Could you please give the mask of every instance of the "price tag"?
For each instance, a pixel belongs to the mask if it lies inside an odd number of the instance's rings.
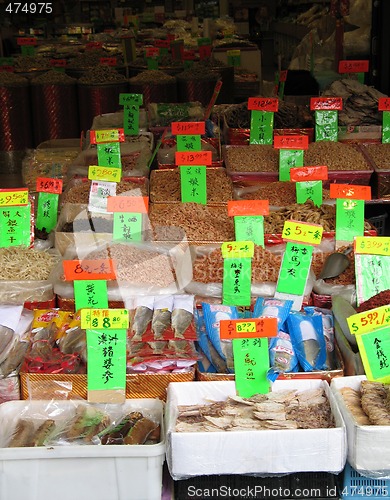
[[[276,98],[250,97],[252,98],[248,98],[248,110],[266,111],[271,112],[277,112],[278,110],[278,99]]]
[[[140,114],[138,105],[124,105],[124,130],[127,135],[139,135],[139,120]]]
[[[365,73],[369,71],[369,60],[340,60],[339,63],[338,68],[338,72],[342,74],[345,73]]]
[[[316,141],[338,141],[338,115],[337,111],[315,111],[315,135]]]
[[[2,65],[0,65],[0,73],[3,72],[14,72],[15,69],[14,66]]]
[[[75,311],[85,308],[100,308],[107,309],[108,307],[107,280],[74,280]]]
[[[169,40],[170,42],[170,47],[173,60],[177,61],[181,61],[183,60],[184,46],[184,40],[180,39],[181,40]]]
[[[199,38],[198,40],[198,44],[199,58],[202,60],[211,57],[211,50],[212,52],[211,42],[210,38]]]
[[[171,127],[173,135],[185,134],[186,135],[205,135],[205,122],[203,121],[201,122],[172,122]]]
[[[290,181],[290,169],[294,167],[303,166],[304,160],[304,150],[299,150],[279,149],[279,181]]]
[[[352,242],[356,236],[364,236],[364,200],[344,199],[338,198],[336,201],[336,229],[335,236],[336,240],[346,242]]]
[[[20,206],[9,206],[3,207],[0,211],[0,248],[18,246],[30,246],[31,240],[30,225],[31,227],[31,204]]]
[[[116,274],[113,261],[109,259],[81,260],[64,260],[63,265],[65,281],[86,280],[116,280]]]
[[[57,223],[58,215],[58,207],[59,195],[54,193],[48,192],[39,192],[38,197],[38,201],[36,222],[36,226],[38,230],[44,230],[48,233],[52,231],[56,227]]]
[[[126,396],[125,392],[126,384],[126,342],[127,334],[126,329],[117,328],[106,331],[97,329],[87,329],[86,333],[87,343],[87,379],[88,401],[96,403],[124,403]]]
[[[368,380],[378,381],[386,384],[390,384],[390,327],[386,327],[367,334],[357,336],[357,343],[366,375]]]
[[[0,57],[0,66],[8,66],[6,67],[12,66],[10,67],[14,66],[14,58],[12,57]]]
[[[101,49],[103,45],[102,42],[88,42],[85,47],[87,51],[88,50]]]
[[[100,181],[92,180],[89,197],[88,211],[94,212],[107,213],[107,198],[116,195],[116,188],[117,184],[116,182]]]
[[[390,111],[383,111],[382,132],[382,143],[390,143]]]
[[[355,256],[355,267],[356,287],[357,303],[360,304],[365,301],[384,290],[390,289],[390,256],[377,255],[357,254]]]
[[[91,144],[97,144],[117,142],[125,142],[125,137],[124,130],[125,129],[122,128],[118,129],[94,130],[90,130],[90,140]]]
[[[383,97],[378,99],[378,110],[381,111],[390,111],[390,97]]]
[[[308,145],[309,143],[307,135],[275,135],[274,140],[274,148],[277,149],[305,150],[308,149]]]
[[[390,326],[390,305],[387,305],[376,308],[360,313],[352,315],[347,318],[347,322],[351,333],[356,335],[360,335],[381,328],[385,326]]]
[[[200,151],[198,152],[175,152],[175,161],[176,165],[212,165],[212,151]]]
[[[156,58],[152,57],[148,57],[146,58],[147,64],[147,69],[150,70],[158,70],[158,61]]]
[[[120,93],[119,96],[119,104],[122,105],[131,105],[142,106],[143,102],[143,94],[127,93]]]
[[[249,144],[266,144],[271,145],[273,142],[273,133],[274,117],[274,113],[266,111],[257,111],[255,110],[251,112],[250,137]]]
[[[115,57],[101,57],[99,61],[101,65],[104,65],[108,66],[113,67],[117,66],[117,58]]]
[[[0,206],[28,205],[28,190],[24,188],[13,188],[12,190],[6,189],[0,189]]]
[[[225,320],[220,320],[220,339],[225,340],[247,338],[276,337],[278,331],[277,318],[271,317],[262,317],[258,318]]]
[[[269,392],[270,384],[267,378],[267,373],[269,366],[268,339],[264,338],[246,338],[244,339],[232,339],[233,349],[235,376],[235,384],[237,394],[242,397],[250,397],[256,394],[265,394]]]
[[[188,202],[203,204],[207,204],[207,189],[206,170],[206,166],[202,165],[203,166],[180,166],[181,196],[181,200],[183,203]]]
[[[226,51],[227,59],[227,64],[230,66],[236,67],[240,67],[241,65],[241,51],[238,49],[234,50],[228,50]]]
[[[22,45],[21,48],[21,54],[24,56],[35,56],[36,50],[34,46],[30,45]]]
[[[311,98],[310,103],[310,109],[317,111],[321,110],[323,111],[330,110],[339,111],[343,109],[343,102],[341,97],[319,97],[315,98]]]
[[[63,183],[62,179],[51,178],[47,178],[39,177],[36,182],[36,191],[39,192],[44,192],[56,194],[61,194],[62,192]]]
[[[253,258],[254,254],[254,243],[250,241],[233,241],[231,242],[226,242],[222,243],[221,248],[222,256],[224,259],[239,258],[237,259],[249,258]]]
[[[381,236],[379,237],[371,237],[357,236],[354,241],[354,254],[364,254],[379,255],[390,256],[390,237]]]
[[[170,47],[170,40],[164,39],[156,39],[154,42],[155,47],[169,49]]]
[[[236,200],[234,201],[228,201],[228,216],[252,216],[269,215],[269,200]]]
[[[294,168],[290,169],[290,180],[294,182],[311,181],[320,181],[328,179],[328,168],[325,166],[304,166],[306,167]]]
[[[36,37],[17,37],[17,45],[20,46],[36,46],[38,42]]]
[[[307,200],[311,200],[316,206],[321,207],[323,200],[323,196],[322,181],[309,181],[305,182],[296,182],[296,196],[298,204],[304,204]]]
[[[67,66],[67,62],[66,59],[51,59],[50,61],[50,65],[54,68],[64,68]]]
[[[148,207],[149,199],[148,197],[134,196],[115,196],[113,197],[108,197],[107,202],[107,210],[114,213],[127,212],[148,213]]]
[[[148,58],[154,58],[158,57],[160,52],[158,47],[149,47],[145,49],[145,57]]]
[[[112,167],[112,168],[100,166],[91,165],[88,169],[88,179],[93,180],[100,180],[105,181],[120,182],[122,170],[120,168]]]
[[[196,54],[194,50],[184,50],[183,55],[183,60],[186,61],[194,61],[196,57]]]
[[[224,258],[223,265],[223,280],[222,291],[223,305],[249,306],[251,302],[251,286],[252,262],[251,258]],[[253,242],[245,242],[250,243],[253,247]]]
[[[312,245],[306,245],[298,243],[287,242],[285,251],[283,257],[276,288],[277,292],[289,294],[293,291],[293,294],[303,296],[305,289],[310,269],[312,257],[313,249]]]
[[[330,198],[339,198],[361,200],[371,200],[371,187],[369,186],[352,185],[331,183],[330,186]]]
[[[97,152],[98,162],[99,166],[104,166],[109,168],[112,167],[119,169],[121,169],[121,159],[120,142],[115,142],[111,143],[97,144]]]
[[[126,212],[122,213],[118,212],[114,212],[113,235],[113,241],[142,241],[142,236],[143,222],[142,213],[134,213]]]
[[[279,77],[279,82],[286,82],[287,80],[288,70],[282,70],[281,72],[280,70]]]
[[[177,135],[177,151],[181,152],[190,151],[190,152],[195,151],[201,151],[201,136],[199,135]]]
[[[106,330],[115,329],[125,329],[129,328],[129,313],[127,309],[81,309],[81,328],[86,329],[93,328]]]
[[[264,216],[234,216],[235,234],[236,240],[241,241],[251,241],[255,244],[264,247]]]
[[[305,243],[312,245],[317,245],[321,243],[322,236],[323,232],[323,226],[316,224],[310,224],[292,220],[287,220],[284,224],[282,235],[282,238],[287,241]]]

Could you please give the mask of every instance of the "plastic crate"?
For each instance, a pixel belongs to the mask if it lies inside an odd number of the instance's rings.
[[[382,236],[385,235],[386,231],[386,220],[388,216],[388,213],[386,213],[368,218],[368,221],[376,228],[377,234],[378,236]]]
[[[342,488],[340,495],[341,499],[346,500],[354,499],[365,500],[372,500],[372,498],[389,498],[390,490],[390,480],[378,479],[369,478],[360,474],[347,463],[344,472],[344,478]]]

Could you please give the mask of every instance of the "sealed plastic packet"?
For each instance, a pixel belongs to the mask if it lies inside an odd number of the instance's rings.
[[[152,321],[153,316],[154,302],[154,296],[137,296],[134,301],[134,314],[132,318],[130,330],[133,335],[131,340],[137,341],[141,341],[143,336],[146,332],[148,328]]]
[[[313,306],[305,306],[304,311],[309,315],[319,315],[322,319],[323,329],[323,333],[325,338],[327,355],[326,360],[326,369],[330,370],[334,368],[336,363],[335,360],[335,345],[334,326],[334,322],[333,313],[329,309],[321,308]]]
[[[173,304],[173,295],[167,296],[156,296],[154,300],[154,309],[152,319],[152,323],[151,327],[155,340],[159,340],[163,339],[165,331],[171,328],[171,323]]]
[[[173,307],[172,316],[172,329],[173,329],[175,338],[181,339],[185,339],[185,333],[191,324],[194,318],[194,296],[192,295],[182,294],[184,295],[174,295]]]
[[[255,304],[254,309],[253,317],[256,318],[264,316],[273,317],[277,318],[278,329],[282,329],[283,326],[289,314],[293,304],[293,300],[285,300],[277,298],[268,298],[258,297]]]
[[[269,344],[270,368],[267,372],[267,378],[273,383],[281,373],[294,372],[298,371],[298,359],[295,353],[291,340],[290,335],[286,332],[279,330],[277,336],[270,339]]]

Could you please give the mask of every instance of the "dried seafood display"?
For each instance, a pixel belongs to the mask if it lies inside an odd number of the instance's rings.
[[[352,251],[347,254],[349,261],[349,265],[346,270],[337,276],[333,278],[328,278],[324,279],[325,283],[331,285],[347,285],[355,283],[355,263],[354,252]],[[312,269],[317,277],[320,273],[327,257],[332,253],[330,252],[317,252],[313,254],[312,265]],[[336,252],[343,252],[347,247],[341,247],[336,250]]]
[[[296,203],[296,184],[292,182],[266,182],[262,183],[257,183],[242,185],[235,184],[234,189],[234,199],[259,200],[269,200],[269,204],[272,206],[283,206]],[[329,199],[329,189],[323,189],[323,199]]]
[[[352,145],[333,141],[320,141],[310,143],[308,148],[304,155],[304,165],[308,166],[317,165],[326,165],[329,171],[359,171],[372,170],[362,153]]]
[[[24,247],[9,247],[0,249],[0,280],[19,281],[25,281],[30,280],[35,281],[42,280],[46,280],[50,274],[58,260],[55,255],[45,251],[41,251]]]
[[[81,180],[75,180],[72,186],[64,192],[62,202],[66,203],[87,204],[89,201],[89,197],[91,186],[91,180]],[[137,196],[147,196],[147,188],[145,183],[135,182],[128,180],[123,180],[116,184],[116,195]]]
[[[390,170],[390,143],[382,143],[380,144],[366,144],[363,146],[369,154],[378,169]]]
[[[364,380],[361,383],[361,390],[356,390],[349,387],[344,387],[340,389],[341,394],[346,405],[352,414],[358,425],[390,425],[390,386],[381,383]]]
[[[243,398],[236,396],[229,397],[227,400],[204,405],[178,406],[178,415],[175,428],[176,432],[206,432],[264,430],[301,429],[310,429],[331,428],[335,426],[329,401],[323,388],[302,391],[288,390],[277,391],[262,395],[256,395],[249,398]]]
[[[226,160],[228,169],[233,172],[279,172],[279,152],[271,145],[249,145],[247,146],[230,146],[226,147]],[[316,163],[311,164],[315,165]]]

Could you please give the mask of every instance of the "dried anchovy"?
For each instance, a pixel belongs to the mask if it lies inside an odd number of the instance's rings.
[[[176,81],[174,76],[169,75],[163,71],[159,70],[146,70],[133,77],[129,79],[129,83],[132,84],[150,83],[152,84],[175,83]]]
[[[89,69],[79,80],[79,83],[92,85],[109,83],[122,82],[126,82],[126,77],[108,66],[103,66],[99,65]]]
[[[335,170],[372,170],[361,152],[356,149],[353,145],[331,141],[310,142],[308,149],[304,154],[304,165],[326,165],[330,171]]]
[[[28,79],[20,75],[10,72],[9,72],[3,71],[5,72],[0,72],[0,87],[7,87],[24,86],[28,85]]]
[[[76,84],[77,80],[69,76],[64,73],[54,70],[50,70],[32,79],[31,82],[33,84],[52,85],[63,84]]]

